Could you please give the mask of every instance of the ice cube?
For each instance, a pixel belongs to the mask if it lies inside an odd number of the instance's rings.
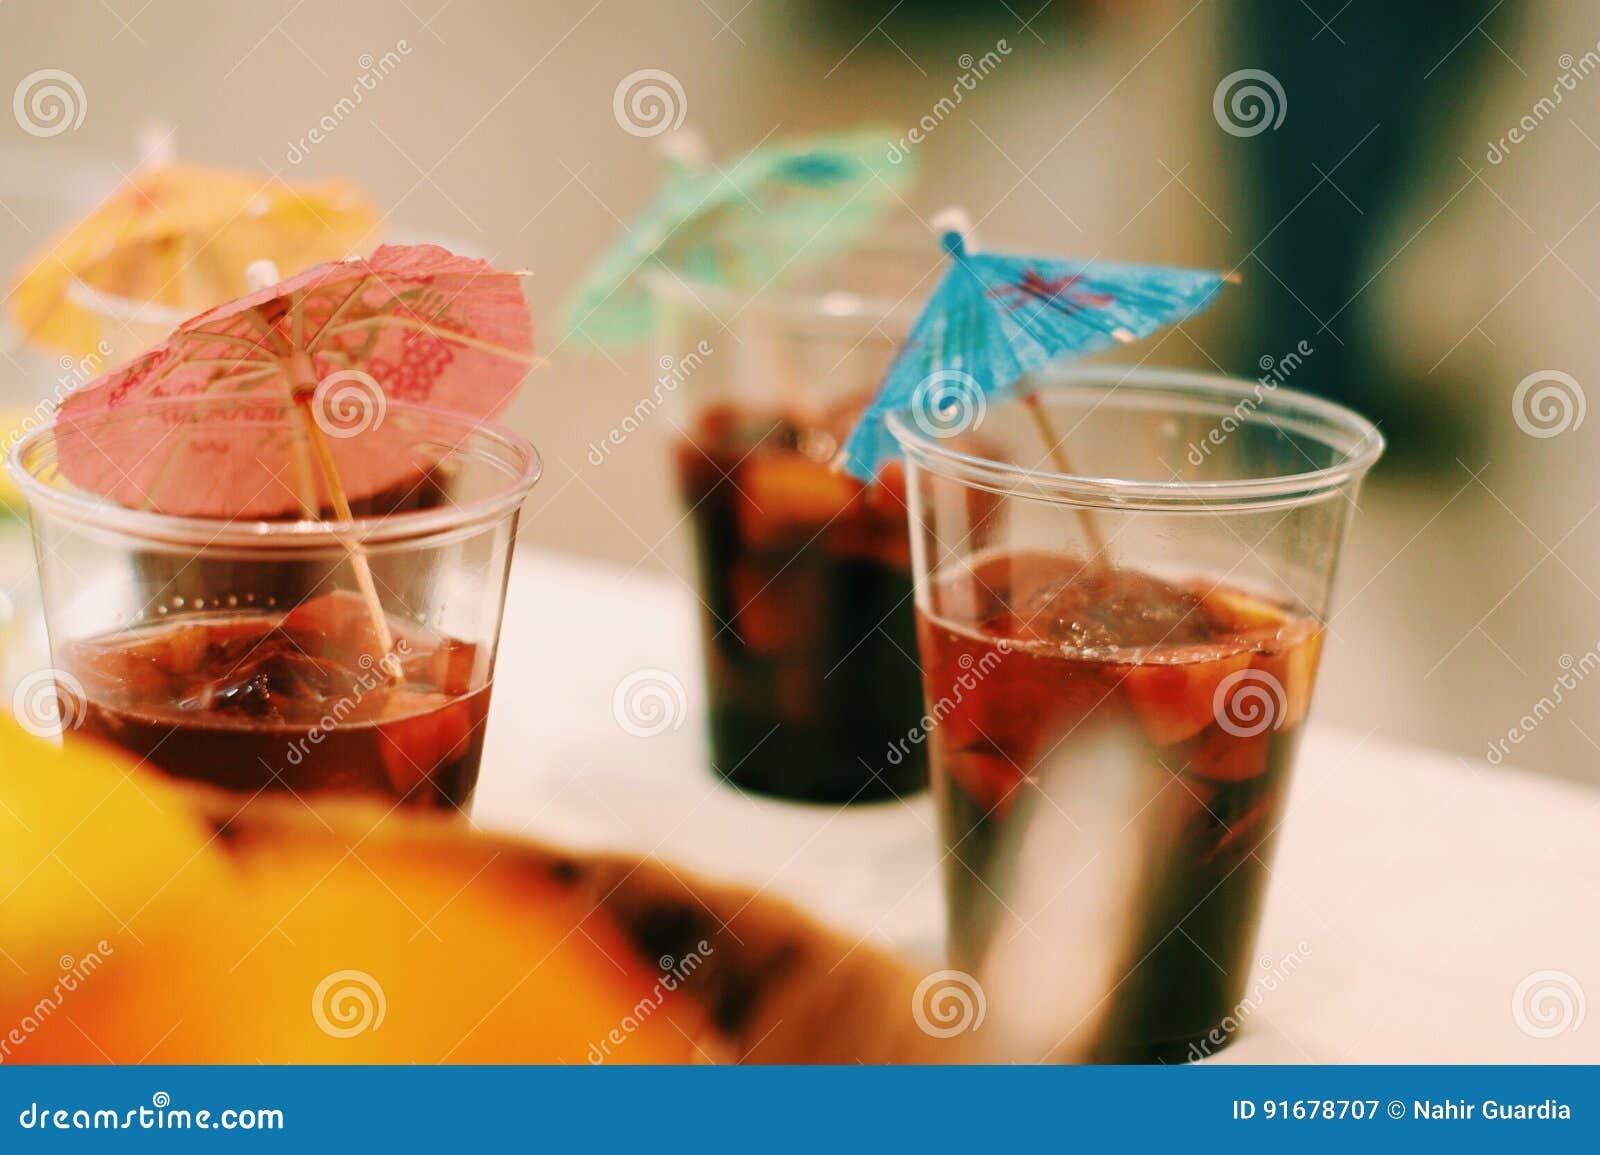
[[[290,638],[275,630],[260,641],[244,659],[227,669],[211,667],[223,671],[211,679],[196,679],[178,705],[186,711],[204,711],[278,723],[314,721],[335,710],[339,700],[360,697],[356,670],[302,653]]]
[[[379,728],[379,752],[388,778],[395,790],[404,795],[451,761],[463,757],[470,749],[473,726],[472,708],[468,702],[444,694],[399,688],[386,692],[384,703],[385,720]]]
[[[1092,653],[1108,649],[1187,645],[1212,641],[1230,632],[1228,624],[1206,607],[1198,595],[1138,571],[1063,559],[1055,574],[1045,582],[1017,590],[1011,601],[1023,635],[1056,642],[1069,649]]]
[[[449,695],[462,695],[472,690],[477,660],[478,647],[474,644],[451,639],[442,639],[430,654],[429,669],[429,681],[433,687]]]
[[[1254,666],[1274,679],[1281,690],[1282,721],[1274,728],[1280,729],[1295,725],[1304,719],[1309,708],[1319,661],[1323,632],[1320,627],[1307,620],[1284,628],[1280,633],[1275,647],[1256,655]]]
[[[1147,661],[1124,668],[1122,686],[1127,699],[1152,742],[1163,746],[1181,742],[1194,736],[1216,721],[1216,692],[1226,677],[1250,667],[1253,655],[1248,651],[1216,654],[1217,647],[1194,647],[1171,654],[1163,652],[1161,661]]]
[[[315,656],[354,663],[363,655],[375,660],[385,656],[376,624],[365,600],[353,591],[335,590],[301,603],[284,616],[281,627],[306,652]]]

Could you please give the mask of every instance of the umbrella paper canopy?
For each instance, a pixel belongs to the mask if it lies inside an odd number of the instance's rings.
[[[296,188],[270,177],[185,165],[156,163],[139,169],[92,213],[29,257],[10,294],[10,311],[24,337],[81,356],[104,340],[102,311],[93,306],[97,297],[161,306],[188,315],[246,293],[245,268],[253,261],[266,259],[290,275],[321,261],[340,258],[367,246],[378,218],[364,198],[343,182]]]
[[[614,246],[594,264],[565,308],[565,331],[597,345],[623,345],[646,337],[656,322],[653,302],[642,273],[661,268],[693,281],[755,292],[803,263],[825,260],[863,236],[915,177],[915,163],[908,157],[897,165],[888,161],[889,131],[865,128],[755,148],[721,168],[693,155],[675,157],[663,187]],[[693,145],[681,152],[701,152]]]
[[[494,415],[509,403],[532,361],[532,322],[517,276],[433,245],[382,246],[369,258],[327,263],[197,316],[176,329],[166,343],[70,394],[59,412],[58,459],[63,475],[74,484],[126,506],[179,516],[233,519],[271,518],[298,510],[310,514],[339,498],[325,475],[306,480],[283,466],[293,446],[267,445],[242,453],[234,436],[207,437],[207,422],[226,419],[226,410],[209,406],[175,434],[164,417],[151,414],[152,441],[161,448],[131,460],[125,444],[103,445],[96,441],[95,413],[157,399],[237,396],[242,406],[258,398],[339,403],[353,388],[368,431],[381,434],[381,417],[388,398],[480,416]],[[386,455],[381,437],[364,436],[360,444],[371,452],[341,454],[338,475],[346,497],[369,496],[405,479],[415,466],[403,457]],[[307,436],[320,439],[319,423],[340,424],[340,414],[318,412]],[[233,447],[224,455],[214,452],[218,443]]]
[[[1156,266],[1080,262],[969,252],[961,229],[952,229],[941,236],[953,262],[919,317],[874,402],[866,410],[841,452],[841,464],[850,474],[867,481],[900,450],[883,423],[889,412],[920,410],[931,428],[942,426],[944,411],[974,407],[977,396],[1010,397],[1018,379],[1059,359],[1085,355],[1144,337],[1208,307],[1227,277],[1215,272]]]

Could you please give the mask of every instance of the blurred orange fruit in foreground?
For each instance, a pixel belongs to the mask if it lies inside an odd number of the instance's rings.
[[[26,1023],[22,1044],[0,1033],[0,1053],[12,1061],[96,1062],[499,1061],[518,1058],[577,1062],[650,992],[654,980],[615,930],[553,881],[455,830],[429,830],[426,848],[385,837],[381,809],[339,839],[306,815],[328,838],[232,837],[204,819],[180,788],[81,748],[56,751],[7,727],[0,734],[0,826],[0,938],[11,973],[0,987],[0,1032]],[[630,1033],[618,1056],[637,1061],[687,1060],[702,1017],[691,1003],[674,999]]]
[[[686,884],[660,865],[607,858],[579,858],[473,834],[462,820],[394,813],[367,802],[311,807],[300,801],[197,793],[79,742],[63,750],[0,725],[0,1062],[676,1062],[737,1059],[871,1061],[915,1057],[925,1040],[908,1030],[909,980],[896,964],[812,928],[789,908],[742,893]]]

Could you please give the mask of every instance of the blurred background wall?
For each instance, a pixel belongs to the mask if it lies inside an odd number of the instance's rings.
[[[1584,420],[1600,329],[1600,7],[1510,0],[1407,6],[1363,0],[936,3],[932,0],[418,0],[220,4],[191,0],[12,0],[0,5],[0,89],[24,102],[30,75],[62,69],[81,86],[81,123],[47,135],[26,131],[27,112],[0,117],[0,258],[11,267],[131,170],[143,125],[172,125],[183,157],[301,180],[346,175],[370,192],[394,236],[434,238],[533,274],[526,282],[546,356],[510,419],[538,443],[548,462],[523,534],[533,545],[684,573],[685,549],[665,468],[670,424],[652,424],[595,467],[586,448],[630,413],[654,377],[649,355],[617,359],[564,347],[553,320],[562,294],[640,206],[662,170],[653,140],[625,131],[612,107],[619,83],[640,69],[664,70],[680,84],[685,117],[722,153],[776,136],[872,120],[914,125],[988,52],[1001,60],[916,147],[925,173],[912,205],[922,213],[959,201],[1012,246],[1086,256],[1238,268],[1245,284],[1208,317],[1132,352],[1141,359],[1253,375],[1304,340],[1313,349],[1291,383],[1355,403],[1381,421],[1392,448],[1363,497],[1319,694],[1319,716],[1352,727],[1551,773],[1600,780],[1600,638],[1599,417]],[[0,367],[7,401],[32,403],[56,369],[8,346]],[[376,61],[391,61],[354,110],[335,110]]]

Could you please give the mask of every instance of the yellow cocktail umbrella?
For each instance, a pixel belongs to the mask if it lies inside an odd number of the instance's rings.
[[[363,196],[343,181],[296,187],[272,177],[182,164],[151,164],[137,170],[88,216],[51,240],[25,262],[8,297],[9,314],[25,339],[79,356],[93,352],[103,339],[118,344],[116,305],[140,307],[187,316],[248,292],[244,269],[255,260],[271,260],[284,275],[370,248],[377,229],[377,214]]]

